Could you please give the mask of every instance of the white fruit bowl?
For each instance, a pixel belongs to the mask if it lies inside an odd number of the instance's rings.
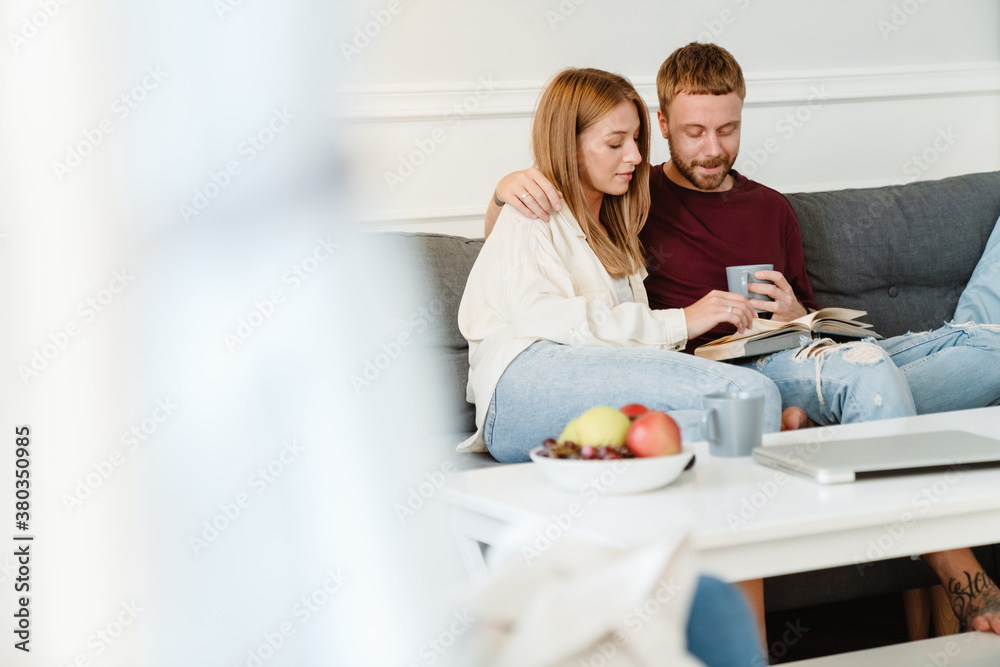
[[[675,480],[684,470],[694,455],[693,449],[686,448],[676,455],[627,459],[601,460],[562,459],[539,456],[540,446],[529,452],[530,457],[550,480],[565,490],[586,495],[601,494],[617,495],[644,492],[659,488]]]

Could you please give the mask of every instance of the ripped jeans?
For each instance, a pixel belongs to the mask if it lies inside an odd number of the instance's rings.
[[[933,331],[907,334],[878,342],[905,376],[910,388],[917,414],[923,414],[981,407],[1000,405],[1000,325],[967,323],[961,324],[949,324]]]
[[[590,408],[599,405],[618,407],[635,402],[669,413],[681,427],[683,442],[701,441],[702,395],[722,391],[748,391],[765,395],[764,433],[777,432],[780,426],[781,396],[773,384],[760,374],[719,362],[706,360],[680,352],[638,347],[596,347],[563,345],[544,340],[533,343],[509,364],[497,384],[483,425],[483,435],[489,452],[502,464],[529,461],[528,452],[549,437],[556,437],[568,422]]]
[[[907,334],[879,341],[860,341],[837,345],[828,340],[814,341],[804,347],[741,361],[736,364],[760,371],[776,384],[782,396],[782,408],[800,406],[814,422],[822,425],[860,422],[1000,404],[1000,326],[968,324],[949,324],[934,331]]]

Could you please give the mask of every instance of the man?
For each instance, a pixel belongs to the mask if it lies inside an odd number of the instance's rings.
[[[657,76],[659,126],[669,145],[671,160],[650,170],[651,209],[641,239],[646,249],[649,275],[645,282],[651,308],[683,308],[686,319],[743,326],[732,306],[734,295],[726,291],[725,266],[772,263],[775,271],[758,271],[756,277],[774,284],[752,284],[750,291],[771,297],[773,301],[752,299],[749,304],[782,322],[794,319],[817,307],[805,270],[797,219],[783,195],[750,180],[732,169],[738,153],[745,84],[740,66],[728,51],[715,45],[692,43],[674,52],[662,65]],[[790,429],[805,426],[808,419],[821,424],[857,422],[1000,403],[1000,333],[999,329],[962,325],[876,342],[864,341],[835,346],[819,341],[804,347],[739,362],[763,373],[776,383],[786,406],[785,423]],[[945,585],[955,615],[969,628],[1000,633],[1000,593],[968,549],[924,555]],[[500,182],[487,212],[485,232],[488,236],[505,201],[523,214],[547,220],[551,208],[560,209],[559,194],[539,171],[532,169],[507,176]],[[758,580],[745,587],[762,619],[762,585]],[[730,325],[688,343],[688,350],[732,330]],[[991,377],[971,388],[966,377],[973,372]],[[984,582],[966,592],[967,581]]]

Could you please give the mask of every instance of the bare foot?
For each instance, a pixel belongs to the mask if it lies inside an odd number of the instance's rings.
[[[953,611],[962,624],[963,629],[994,633],[1000,635],[1000,590],[981,569],[973,575],[968,571],[961,573],[965,575],[960,579],[951,578],[946,588],[951,600]]]
[[[789,407],[782,412],[781,431],[785,431],[816,427],[816,423],[809,419],[807,415],[803,409],[798,407]]]

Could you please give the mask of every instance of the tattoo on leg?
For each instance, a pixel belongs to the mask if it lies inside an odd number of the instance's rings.
[[[1000,612],[1000,592],[984,571],[978,571],[974,575],[964,570],[965,582],[955,578],[950,578],[946,589],[952,597],[952,607],[956,617],[963,621],[973,618],[983,613],[995,613]]]

